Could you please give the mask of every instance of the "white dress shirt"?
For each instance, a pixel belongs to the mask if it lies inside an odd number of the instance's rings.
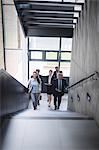
[[[51,80],[52,76],[48,76],[48,83],[51,84]]]

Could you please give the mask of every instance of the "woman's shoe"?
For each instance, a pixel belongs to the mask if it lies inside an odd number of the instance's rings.
[[[48,104],[48,107],[50,107],[50,104]]]
[[[40,105],[40,102],[38,102],[38,105]]]

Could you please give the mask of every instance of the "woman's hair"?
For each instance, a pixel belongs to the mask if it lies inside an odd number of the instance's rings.
[[[49,72],[52,72],[52,70],[49,70]]]
[[[37,74],[37,72],[35,71],[33,71],[33,75],[34,73]]]
[[[36,72],[40,73],[40,69],[36,69]]]
[[[38,83],[40,84],[40,80],[38,76],[38,74],[36,77]],[[33,75],[34,73],[37,74],[37,72],[35,71],[34,70]]]

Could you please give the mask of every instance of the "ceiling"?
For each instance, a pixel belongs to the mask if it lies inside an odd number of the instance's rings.
[[[49,0],[51,1],[39,0],[14,0],[15,4],[18,14],[19,18],[25,34],[25,36],[42,36],[55,37],[59,37],[59,36],[63,37],[72,38],[73,36],[73,30],[76,24],[81,11],[82,10],[83,2],[65,2],[62,1],[55,1]]]

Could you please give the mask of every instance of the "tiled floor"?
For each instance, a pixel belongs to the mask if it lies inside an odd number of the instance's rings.
[[[46,96],[47,95],[42,95],[44,96],[40,106],[35,112],[32,108],[15,115],[11,118],[6,118],[2,127],[0,131],[1,138],[0,141],[0,150],[99,150],[99,129],[96,125],[94,120],[89,120],[85,119],[85,116],[75,113],[66,111],[66,100],[65,100],[67,96],[62,99],[64,99],[61,105],[60,110],[54,111],[53,109],[53,105],[52,103],[51,109],[47,107]]]

